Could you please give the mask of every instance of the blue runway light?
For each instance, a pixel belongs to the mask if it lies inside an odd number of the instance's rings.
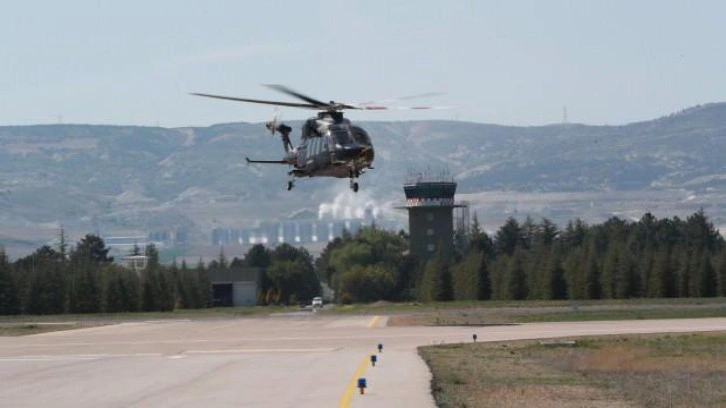
[[[364,391],[367,386],[366,380],[364,377],[360,377],[359,379],[358,377],[358,387],[360,391],[360,394],[364,394]]]

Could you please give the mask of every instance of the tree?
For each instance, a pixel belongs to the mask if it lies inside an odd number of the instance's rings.
[[[502,227],[497,231],[495,239],[495,246],[497,250],[497,253],[511,255],[519,247],[524,247],[524,238],[522,229],[517,221],[514,217],[510,217]]]
[[[528,295],[528,291],[526,279],[526,272],[523,263],[523,250],[517,250],[513,255],[507,271],[507,278],[506,282],[507,286],[507,299],[522,300],[526,299]]]
[[[617,275],[615,285],[615,297],[622,299],[640,297],[641,280],[637,265],[631,254],[627,249],[623,249],[620,255],[621,256],[620,260],[619,267],[616,271]]]
[[[586,259],[585,282],[585,299],[600,299],[602,296],[602,290],[600,276],[600,269],[597,258],[597,254],[593,243],[593,245],[587,255]]]
[[[271,262],[271,255],[269,250],[262,244],[255,244],[245,254],[243,262],[244,266],[251,268],[257,268],[261,271],[260,282],[260,291],[267,292],[271,285],[271,282],[267,274],[267,269]]]
[[[67,288],[67,277],[63,270],[60,253],[46,245],[37,250],[31,255],[33,262],[29,287],[27,308],[27,312],[31,314],[60,314],[66,312]]]
[[[148,268],[143,271],[142,278],[142,302],[141,309],[146,312],[153,311],[157,311],[161,310],[160,300],[161,296],[161,288],[158,275],[159,274],[157,270],[152,268]]]
[[[114,258],[107,255],[111,248],[106,248],[103,239],[95,235],[88,234],[78,242],[76,246],[71,252],[71,262],[77,264],[84,264],[88,263],[95,264],[109,264],[113,262]]]
[[[92,265],[73,265],[71,268],[71,287],[69,303],[69,311],[72,313],[100,313],[102,306],[102,294],[100,281],[96,267]]]
[[[721,250],[721,260],[718,271],[718,280],[719,296],[723,297],[726,296],[726,250]]]
[[[19,292],[8,261],[4,248],[0,247],[0,315],[12,315],[19,314],[21,310]]]
[[[698,296],[703,297],[716,297],[718,294],[718,285],[716,273],[711,261],[710,253],[704,252],[702,256],[699,271],[699,291]]]
[[[558,256],[552,254],[549,266],[549,279],[547,283],[548,290],[546,295],[548,299],[566,299],[568,293],[567,288],[567,284],[565,278],[565,273],[560,260]]]
[[[723,239],[718,232],[712,223],[705,214],[702,208],[687,218],[685,227],[686,231],[686,240],[690,247],[698,251],[704,251],[713,252],[723,247]]]
[[[487,257],[492,258],[495,254],[495,245],[491,238],[481,229],[476,212],[475,212],[473,217],[469,235],[470,249],[472,249],[481,252]]]
[[[616,292],[617,280],[619,277],[619,271],[622,269],[621,264],[621,250],[619,245],[615,244],[610,246],[606,252],[603,264],[601,276],[601,285],[603,298],[608,299],[612,299],[616,297]]]
[[[452,267],[451,271],[453,286],[454,299],[459,300],[476,300],[479,295],[479,269],[484,257],[482,253],[474,251],[469,251],[460,262]]]
[[[392,288],[394,288],[394,273],[381,264],[367,266],[355,265],[349,270],[342,274],[340,289],[342,299],[347,299],[353,302],[369,302],[379,300],[393,300]]]
[[[657,251],[654,255],[653,266],[649,278],[646,296],[653,298],[657,298],[674,297],[676,293],[674,284],[675,280],[675,276],[671,260],[671,255],[667,247]]]
[[[425,266],[421,284],[420,285],[419,296],[422,301],[444,301],[453,300],[453,291],[451,275],[448,256],[439,249],[434,257],[429,260]]]
[[[196,294],[195,301],[196,307],[207,307],[211,306],[211,292],[212,286],[208,271],[205,267],[200,256],[196,269],[196,276],[197,282],[195,296]]]
[[[313,270],[311,263],[298,258],[294,260],[274,260],[268,269],[269,276],[279,296],[278,301],[287,304],[293,295],[298,300],[306,300],[318,295],[320,292],[320,284]]]
[[[552,245],[558,237],[559,233],[557,226],[550,220],[546,218],[543,218],[541,223],[537,227],[535,235],[535,244],[540,245],[546,246],[548,247]]]
[[[112,268],[108,271],[106,291],[106,312],[111,313],[117,313],[127,311],[127,304],[125,298],[125,293],[124,283],[120,271],[116,268]]]

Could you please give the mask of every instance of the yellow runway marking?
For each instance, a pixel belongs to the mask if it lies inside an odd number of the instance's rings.
[[[363,375],[368,365],[368,359],[367,357],[362,360],[360,365],[349,382],[346,388],[344,393],[339,402],[339,408],[346,408],[350,407],[350,403],[354,392],[357,388],[357,379]]]
[[[368,325],[368,328],[374,328],[381,316],[376,316],[372,318]]]

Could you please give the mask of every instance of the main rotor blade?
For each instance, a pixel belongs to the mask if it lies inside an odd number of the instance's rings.
[[[280,106],[295,107],[301,108],[316,109],[321,107],[317,105],[289,102],[273,101],[254,99],[225,96],[209,94],[199,93],[191,93],[191,95],[206,97],[211,98],[227,100],[244,102],[264,104]]]
[[[357,108],[357,109],[368,110],[437,110],[450,109],[453,107],[447,106],[420,106],[398,107],[391,107],[376,105],[365,105]]]
[[[272,84],[268,84],[264,85],[270,88],[286,94],[292,96],[321,108],[325,108],[330,106],[330,103],[323,102],[308,96],[300,93],[282,85]]]
[[[356,103],[353,105],[360,106],[372,105],[395,103],[401,101],[440,96],[446,94],[442,92],[428,92],[424,93],[394,98]]]

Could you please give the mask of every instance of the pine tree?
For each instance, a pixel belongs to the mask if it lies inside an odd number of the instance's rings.
[[[497,249],[497,253],[510,255],[513,254],[516,249],[524,246],[524,238],[522,229],[518,222],[514,217],[510,217],[502,227],[496,232],[495,245]]]
[[[620,250],[618,245],[615,244],[610,246],[605,254],[601,276],[602,297],[605,299],[614,299],[616,296],[616,287],[618,286],[617,281],[620,276],[621,269],[622,271]]]
[[[690,267],[691,269],[692,256],[691,251],[681,246],[675,246],[671,258],[676,276],[676,297],[689,297],[690,278],[691,274]]]
[[[453,299],[453,291],[451,273],[448,261],[448,257],[439,250],[433,258],[428,261],[424,269],[424,273],[422,279],[419,296],[422,301],[445,301]]]
[[[451,268],[454,294],[454,298],[458,300],[474,300],[478,298],[479,284],[479,268],[482,262],[483,254],[473,251],[469,251],[460,262]]]
[[[75,265],[71,271],[72,287],[69,302],[69,310],[73,313],[100,313],[102,302],[100,281],[94,266],[90,265]]]
[[[124,287],[123,279],[120,273],[116,268],[112,268],[109,272],[107,281],[106,294],[105,311],[109,313],[117,313],[127,311],[127,303],[124,294]]]
[[[154,269],[147,268],[144,272],[143,276],[142,295],[142,310],[146,312],[153,311],[157,311],[161,310],[160,302],[161,294],[161,289],[159,283],[158,272]]]
[[[0,247],[0,315],[14,315],[19,314],[21,310],[20,305],[20,300],[18,288],[5,252],[4,248]]]
[[[469,244],[471,249],[481,252],[486,256],[492,258],[495,254],[495,249],[494,244],[490,237],[481,229],[476,212],[475,211],[469,233]]]
[[[586,259],[585,282],[585,299],[600,299],[602,296],[602,292],[600,270],[597,259],[597,255],[593,246],[589,252]]]
[[[636,263],[627,249],[621,248],[619,267],[616,271],[617,275],[615,283],[615,297],[618,298],[623,299],[639,297],[641,285],[639,271]]]
[[[514,300],[522,300],[526,299],[528,295],[528,291],[526,279],[526,272],[523,263],[523,255],[521,250],[517,250],[513,255],[507,271],[507,298]]]
[[[176,299],[175,284],[168,271],[161,269],[158,274],[159,288],[159,298],[157,302],[160,311],[173,311],[176,303],[175,300]]]
[[[700,286],[698,295],[702,297],[716,297],[718,294],[717,280],[716,271],[712,264],[710,253],[703,252],[699,274]]]
[[[649,282],[646,295],[652,298],[675,297],[675,276],[671,262],[671,255],[667,248],[664,248],[655,253],[652,270],[649,276]]]
[[[719,296],[726,297],[726,249],[721,249],[721,260],[718,271],[718,280]]]
[[[565,278],[565,273],[559,258],[558,256],[554,255],[550,257],[551,261],[549,266],[548,299],[566,299],[568,294],[567,285]]]
[[[490,276],[487,258],[486,254],[482,254],[480,261],[477,272],[478,273],[478,277],[477,281],[478,285],[477,290],[477,300],[486,300],[491,299],[492,295],[491,281]]]
[[[212,306],[211,299],[211,293],[212,287],[211,282],[208,271],[205,267],[200,256],[200,258],[196,270],[196,276],[198,284],[196,286],[197,293],[196,295],[197,299],[196,303],[197,307],[204,308]]]
[[[31,256],[33,260],[33,266],[29,284],[27,304],[27,312],[31,314],[61,314],[66,312],[66,308],[68,287],[67,276],[62,267],[60,257],[58,252],[46,245],[38,249]]]
[[[580,246],[573,247],[566,251],[562,263],[569,299],[583,299],[586,297],[585,290],[585,277],[582,272],[582,266],[585,265],[585,260],[584,249]]]

